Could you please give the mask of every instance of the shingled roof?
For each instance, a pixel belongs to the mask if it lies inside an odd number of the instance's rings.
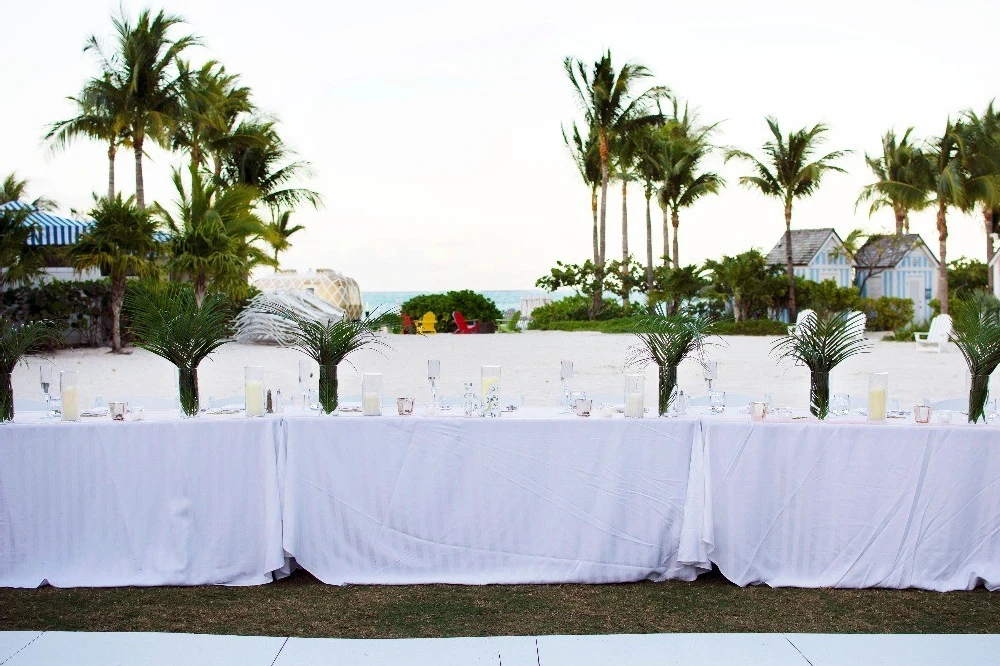
[[[911,250],[923,245],[932,259],[937,264],[937,259],[923,241],[919,234],[904,234],[900,236],[892,235],[879,235],[870,237],[858,252],[855,261],[855,265],[869,268],[893,268],[908,255]]]
[[[803,229],[791,231],[793,264],[799,266],[807,265],[819,251],[832,233],[841,242],[840,238],[833,228],[823,228],[821,229]],[[781,238],[767,256],[767,263],[773,265],[784,265],[787,259],[786,254],[785,236],[783,233]]]

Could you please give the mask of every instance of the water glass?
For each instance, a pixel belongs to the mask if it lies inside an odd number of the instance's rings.
[[[362,376],[362,414],[365,416],[381,416],[382,410],[382,393],[383,377],[382,373],[364,373]]]
[[[573,401],[571,393],[571,382],[573,378],[573,361],[569,360],[562,360],[560,364],[560,380],[564,396],[564,401],[569,408],[573,405]]]
[[[942,424],[952,424],[952,412],[949,410],[943,410],[938,413],[938,422]]]
[[[263,378],[263,367],[257,366],[245,366],[245,412],[247,417],[260,417],[264,415],[265,411],[265,390]]]
[[[410,397],[399,397],[397,400],[397,411],[400,416],[405,416],[412,415],[414,410],[414,398]]]
[[[298,361],[298,384],[303,403],[303,409],[308,409],[310,404],[309,394],[312,386],[313,370],[313,365],[311,360],[307,359],[303,359]]]
[[[709,394],[709,401],[710,413],[715,414],[720,414],[724,413],[725,407],[725,391],[711,391]]]
[[[80,421],[79,384],[79,371],[62,371],[59,376],[60,380],[61,406],[61,421]]]
[[[987,421],[993,421],[997,420],[1000,416],[1000,412],[998,412],[998,400],[994,398],[988,401],[985,410]]]
[[[931,407],[925,404],[923,405],[917,405],[913,407],[914,418],[917,423],[926,424],[930,422],[931,418]]]
[[[764,421],[767,411],[767,404],[764,402],[752,402],[750,405],[750,416],[752,421]]]
[[[574,401],[574,411],[577,416],[586,417],[590,415],[593,406],[592,401],[585,398],[576,398]]]
[[[112,421],[119,421],[124,422],[126,419],[126,414],[128,410],[128,402],[109,402],[108,405],[109,415]]]
[[[630,374],[625,376],[625,402],[624,415],[628,418],[642,418],[644,410],[644,397],[645,379],[644,375],[638,374]]]
[[[835,394],[831,402],[831,414],[839,416],[845,416],[849,414],[850,404],[850,398],[849,394],[844,394]]]
[[[144,406],[136,405],[137,406],[132,406],[129,412],[132,421],[144,421]]]
[[[708,390],[711,394],[712,388],[712,382],[718,379],[718,361],[705,361],[703,368],[703,375],[708,387]]]
[[[869,373],[869,380],[868,411],[868,422],[885,422],[887,415],[887,403],[888,373],[882,372],[878,373]]]

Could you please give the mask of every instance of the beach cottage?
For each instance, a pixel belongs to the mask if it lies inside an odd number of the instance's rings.
[[[888,297],[907,298],[913,301],[915,322],[927,321],[932,313],[928,302],[937,297],[937,277],[940,263],[918,234],[906,234],[901,236],[888,235],[871,237],[858,252],[855,259],[856,280],[863,297],[870,298]]]
[[[832,280],[840,287],[849,287],[852,283],[852,268],[849,260],[844,253],[838,253],[843,247],[842,240],[833,228],[791,230],[793,267],[795,275],[816,282]],[[767,264],[785,266],[787,259],[785,236],[784,234],[767,256]]]

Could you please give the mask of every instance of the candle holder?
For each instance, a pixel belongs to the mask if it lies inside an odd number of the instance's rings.
[[[915,423],[925,424],[929,423],[931,419],[932,410],[930,406],[925,404],[914,406],[913,410],[914,416]]]
[[[61,420],[66,421],[75,422],[80,420],[79,383],[79,371],[60,371],[61,415]]]
[[[500,417],[500,388],[501,366],[485,365],[481,367],[481,378],[482,412],[483,416]]]
[[[382,373],[366,373],[362,375],[362,414],[365,416],[381,416],[382,412],[382,401],[383,379]]]
[[[642,418],[644,409],[644,385],[645,387],[644,375],[638,374],[630,374],[625,376],[625,402],[624,415],[628,418]]]
[[[260,417],[264,415],[265,411],[265,391],[263,377],[263,368],[259,366],[245,366],[245,412],[247,417]]]
[[[869,373],[869,380],[868,411],[867,421],[875,423],[882,423],[886,422],[887,412],[888,373],[882,372],[878,373]]]

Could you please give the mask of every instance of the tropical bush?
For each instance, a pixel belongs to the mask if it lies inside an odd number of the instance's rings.
[[[858,309],[866,313],[867,317],[867,331],[893,331],[909,325],[914,317],[913,301],[905,298],[882,297],[878,299],[862,299],[858,305]]]
[[[47,349],[76,345],[87,346],[98,346],[108,339],[111,329],[111,319],[108,305],[110,301],[110,284],[108,280],[91,281],[52,281],[37,285],[22,286],[2,292],[2,314],[17,324],[45,320],[50,321],[55,329],[63,334],[63,338],[55,338],[46,342]]]
[[[488,321],[495,321],[503,317],[493,300],[471,290],[448,291],[443,294],[425,294],[414,297],[402,304],[400,312],[416,319],[423,316],[427,312],[433,312],[438,319],[435,328],[437,332],[447,332],[453,328],[452,313],[457,310],[461,312],[467,320]]]
[[[862,300],[856,288],[852,287],[841,287],[833,280],[827,280],[820,282],[805,280],[796,280],[797,303],[800,310],[806,308],[812,309],[821,317],[825,318],[835,313],[859,309]]]
[[[948,263],[948,277],[949,293],[953,295],[961,295],[978,290],[986,289],[988,284],[988,267],[984,262],[973,259],[962,257]]]
[[[566,329],[555,329],[551,325],[558,322],[587,322],[591,317],[592,300],[584,295],[574,295],[537,308],[533,312],[529,328],[540,330],[568,330]],[[605,301],[603,311],[597,316],[596,320],[608,320],[622,317],[623,307],[615,301]],[[596,330],[591,328],[582,330]]]
[[[733,321],[719,321],[715,323],[712,332],[717,335],[771,336],[787,335],[788,325],[782,322],[768,319],[755,319],[737,322]]]

